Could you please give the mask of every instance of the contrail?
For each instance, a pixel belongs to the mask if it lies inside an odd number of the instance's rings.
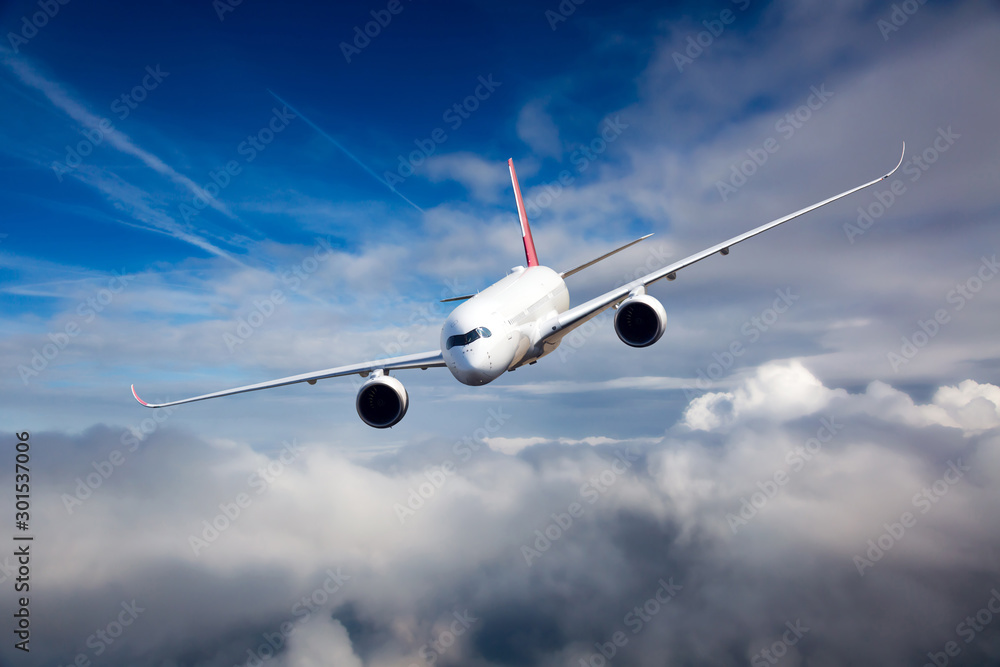
[[[39,91],[55,106],[85,127],[92,129],[98,127],[103,119],[90,111],[84,104],[71,97],[64,86],[46,78],[23,58],[10,57],[4,48],[3,63],[25,84]],[[122,152],[138,159],[153,170],[187,189],[195,195],[201,197],[214,209],[232,219],[237,218],[227,207],[209,194],[189,178],[179,173],[157,156],[141,148],[128,136],[112,126],[103,133],[110,145]]]
[[[268,92],[277,100],[288,108],[326,139],[360,166],[374,178],[420,212],[424,213],[423,209],[414,203],[379,176],[359,159],[327,133],[310,120],[294,107],[268,88]]]

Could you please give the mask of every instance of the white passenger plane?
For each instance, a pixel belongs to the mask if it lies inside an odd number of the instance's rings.
[[[664,278],[674,281],[676,272],[714,254],[728,255],[733,245],[888,178],[902,164],[902,155],[897,166],[885,175],[742,234],[654,271],[571,309],[565,278],[649,237],[645,236],[562,274],[539,264],[512,159],[508,162],[521,228],[527,266],[515,266],[508,275],[478,294],[452,298],[444,301],[464,301],[447,317],[442,327],[439,350],[366,362],[307,373],[154,405],[141,400],[132,385],[133,397],[145,407],[158,408],[303,382],[315,384],[317,380],[354,374],[369,378],[360,389],[355,404],[363,422],[378,429],[396,425],[408,411],[408,394],[398,379],[389,376],[389,371],[446,366],[457,380],[467,385],[483,385],[526,364],[533,364],[556,349],[565,335],[610,307],[615,307],[614,328],[621,341],[632,347],[647,347],[663,336],[667,318],[662,303],[646,293],[647,286]]]

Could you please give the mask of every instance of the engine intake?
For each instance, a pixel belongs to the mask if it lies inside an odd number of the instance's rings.
[[[356,404],[357,411],[361,419],[367,424],[375,428],[388,428],[398,423],[405,415],[408,408],[408,395],[402,383],[394,377],[380,374],[372,377],[362,386],[357,395]]]
[[[632,347],[645,347],[651,345],[661,338],[665,330],[667,318],[664,308],[658,300],[646,294],[638,294],[628,298],[617,309],[614,320],[614,325],[616,333],[623,342]]]

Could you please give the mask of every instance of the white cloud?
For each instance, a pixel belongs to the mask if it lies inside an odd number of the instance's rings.
[[[562,148],[558,128],[546,109],[549,99],[535,99],[523,106],[519,114],[516,126],[518,137],[527,144],[534,153],[540,156],[547,157],[560,158],[562,154]]]
[[[595,436],[581,439],[561,438],[549,438],[538,436],[525,438],[509,437],[492,437],[484,439],[488,446],[494,451],[510,455],[515,455],[526,448],[541,444],[554,442],[563,445],[586,445],[590,446],[605,445],[621,445],[627,441],[600,436]]]
[[[509,186],[509,173],[504,163],[484,159],[480,156],[469,153],[451,153],[429,157],[424,170],[431,181],[453,180],[463,185],[478,201],[491,202],[497,201],[501,190]]]
[[[289,637],[287,651],[283,654],[280,664],[284,667],[362,667],[362,662],[353,652],[348,634],[341,623],[328,617],[324,616],[312,621]]]
[[[530,395],[552,395],[595,392],[611,390],[640,391],[661,391],[675,389],[682,389],[697,381],[693,379],[646,376],[637,377],[621,377],[610,380],[591,382],[569,381],[544,381],[513,385],[509,385],[504,388],[508,391]],[[572,345],[569,341],[563,343],[566,347],[565,352],[572,354],[577,349],[571,349]],[[588,363],[582,356],[577,362],[583,364]],[[559,358],[561,348],[552,357]]]
[[[981,384],[971,379],[954,386],[943,386],[936,391],[930,404],[919,405],[908,395],[881,381],[873,381],[863,394],[849,394],[844,389],[828,389],[797,359],[768,363],[758,368],[753,375],[742,379],[733,391],[708,393],[692,400],[684,414],[683,422],[689,429],[708,431],[731,427],[748,419],[762,418],[775,423],[783,423],[803,416],[823,413],[835,399],[841,399],[853,411],[866,413],[881,419],[917,427],[936,425],[959,429],[969,437],[1000,426],[1000,388],[991,384]]]
[[[844,397],[848,394],[842,389],[829,390],[796,359],[786,362],[773,362],[758,368],[754,376],[747,378],[733,391],[709,393],[694,399],[684,413],[684,424],[695,430],[711,430],[721,427],[727,427],[746,418],[763,417],[780,423],[802,416],[815,413],[828,405],[835,397]]]
[[[953,386],[943,386],[936,391],[930,404],[918,405],[907,395],[880,381],[871,382],[864,396],[855,398],[861,405],[861,409],[870,414],[918,427],[937,425],[960,429],[969,436],[1000,426],[1000,388],[991,384],[982,384],[970,379]]]
[[[916,405],[907,395],[883,384],[857,394],[825,387],[796,360],[765,364],[728,392],[693,399],[680,427],[656,439],[548,438],[531,434],[495,436],[468,456],[459,456],[448,438],[430,439],[361,463],[337,452],[337,435],[306,444],[294,460],[282,462],[278,450],[266,456],[239,442],[207,442],[165,426],[154,433],[69,516],[59,500],[117,446],[117,432],[45,436],[50,445],[37,463],[47,471],[36,509],[50,546],[36,561],[54,595],[39,602],[39,619],[51,616],[55,600],[72,599],[53,642],[72,642],[92,631],[90,607],[103,605],[105,591],[159,602],[129,636],[130,647],[161,656],[172,654],[163,637],[185,636],[232,663],[289,620],[296,624],[280,664],[408,664],[449,627],[454,614],[467,610],[479,620],[447,655],[476,663],[494,642],[512,642],[511,617],[548,628],[557,640],[517,639],[538,661],[582,658],[592,633],[609,636],[622,625],[622,613],[654,595],[658,579],[671,577],[685,587],[654,632],[637,636],[623,665],[678,651],[716,657],[727,642],[766,644],[790,606],[812,623],[811,649],[821,658],[870,648],[849,642],[858,628],[875,624],[905,636],[895,644],[912,645],[921,630],[896,622],[907,596],[885,590],[908,587],[929,568],[960,586],[944,586],[929,594],[929,604],[963,609],[972,603],[954,592],[979,587],[988,547],[997,547],[995,430],[976,436],[976,430],[996,425],[997,387],[970,381],[939,389],[931,406]],[[907,510],[919,523],[861,580],[851,560]],[[341,567],[350,580],[321,601],[308,624],[298,624],[294,604],[331,570]],[[252,500],[196,557],[189,538],[232,506],[242,492]],[[923,489],[938,489],[925,514],[911,499]],[[733,530],[732,516],[752,497],[755,511]],[[744,621],[721,628],[707,621],[723,613]],[[271,477],[263,493],[250,481],[263,470]],[[952,462],[965,473],[942,483]],[[541,548],[528,567],[522,547]],[[713,431],[689,428],[698,417]],[[401,521],[398,505],[413,509]],[[722,399],[733,409],[719,412]]]

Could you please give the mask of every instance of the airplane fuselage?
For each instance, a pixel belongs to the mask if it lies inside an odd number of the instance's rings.
[[[456,379],[465,384],[474,386],[487,384],[505,372],[535,361],[558,347],[559,340],[541,343],[544,323],[569,309],[569,292],[560,274],[545,266],[516,267],[507,276],[455,308],[442,325],[441,348],[447,367]]]

